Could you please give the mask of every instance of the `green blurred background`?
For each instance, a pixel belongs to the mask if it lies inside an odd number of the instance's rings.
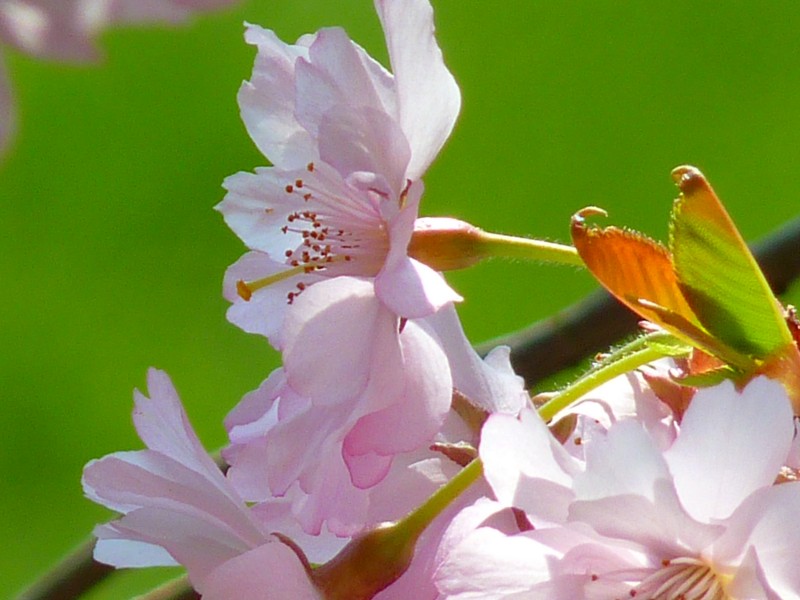
[[[387,59],[381,32],[369,0],[250,0],[231,10],[203,16],[187,27],[114,30],[101,36],[107,58],[90,68],[48,64],[8,52],[21,121],[15,144],[0,164],[0,403],[0,471],[1,596],[10,596],[111,515],[82,498],[79,480],[84,463],[115,450],[140,448],[130,421],[132,388],[143,385],[148,365],[169,371],[204,442],[213,449],[225,442],[221,419],[243,393],[255,387],[278,362],[265,340],[242,333],[225,321],[220,288],[223,271],[244,249],[211,208],[222,198],[221,181],[228,174],[266,164],[247,136],[238,116],[235,91],[251,71],[254,51],[242,41],[243,20],[269,26],[287,41],[323,26],[340,25],[380,60]],[[566,241],[569,216],[590,203],[608,208],[612,220],[664,238],[674,188],[668,173],[677,164],[692,163],[704,169],[748,240],[761,236],[799,212],[800,184],[800,12],[792,2],[580,2],[435,0],[439,42],[463,92],[463,111],[452,138],[426,177],[425,214],[456,216],[495,231]],[[460,310],[468,333],[475,342],[524,326],[577,300],[595,287],[589,276],[577,270],[497,261],[449,277],[466,299]],[[93,593],[91,598],[129,598],[175,572],[126,573]],[[790,294],[797,303],[800,291],[796,285]]]

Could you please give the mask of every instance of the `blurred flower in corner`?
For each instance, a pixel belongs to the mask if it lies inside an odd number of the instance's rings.
[[[85,62],[97,60],[100,54],[94,43],[94,38],[102,29],[113,24],[134,24],[156,21],[173,23],[181,21],[197,10],[209,10],[233,4],[236,0],[0,0],[0,43],[10,46],[22,52],[44,59],[72,62]],[[13,97],[4,65],[0,61],[0,153],[7,148],[15,128],[16,117]]]

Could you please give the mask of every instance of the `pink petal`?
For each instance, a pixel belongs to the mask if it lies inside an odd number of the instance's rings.
[[[347,415],[343,415],[333,407],[321,406],[310,406],[306,411],[282,420],[267,433],[266,460],[262,467],[268,475],[271,490],[278,495],[283,495],[296,480],[312,466],[318,467],[318,457],[328,454],[338,455],[341,451],[341,439],[345,434],[340,432]]]
[[[211,572],[199,590],[205,600],[229,600],[233,598],[241,600],[317,600],[323,597],[311,583],[302,563],[289,547],[279,542],[271,542],[263,545],[228,561]]]
[[[448,285],[440,273],[412,258],[405,257],[391,265],[387,264],[375,280],[376,292],[384,303],[395,313],[406,318],[422,318],[432,314],[449,303],[458,302],[464,299]]]
[[[423,190],[422,183],[416,183],[409,188],[405,206],[394,215],[387,215],[390,221],[390,249],[382,269],[375,280],[376,294],[391,310],[400,316],[408,318],[421,318],[431,315],[447,304],[463,300],[446,282],[441,275],[426,265],[407,256],[407,247],[413,232],[419,203]]]
[[[728,521],[729,527],[714,548],[714,558],[729,563],[736,560],[742,560],[742,555],[748,547],[754,548],[758,563],[758,572],[737,574],[737,587],[746,585],[744,575],[762,580],[781,598],[793,598],[800,589],[800,575],[796,567],[797,541],[800,537],[800,522],[797,518],[797,512],[800,505],[800,483],[792,482],[763,488],[744,501],[736,510]]]
[[[395,456],[389,473],[380,483],[369,490],[370,506],[366,523],[378,523],[395,520],[402,516],[406,515],[429,498],[431,494],[448,481],[460,471],[461,467],[449,459],[433,456],[431,451],[427,448]]]
[[[114,529],[114,523],[98,526],[92,533],[97,539],[93,553],[94,559],[98,562],[120,568],[136,568],[162,566],[179,566],[178,562],[161,546],[130,539],[127,534]]]
[[[366,490],[381,482],[389,473],[393,460],[393,455],[382,455],[371,452],[356,454],[356,455],[344,453],[343,456],[349,472],[352,484],[357,488]]]
[[[332,166],[345,178],[355,172],[365,172],[379,174],[385,178],[393,196],[398,197],[406,185],[405,172],[410,156],[408,143],[398,125],[390,115],[370,107],[362,106],[336,105],[326,112],[321,120],[319,128],[319,149],[321,159]]]
[[[403,358],[403,368],[384,375],[401,379],[404,389],[395,402],[386,408],[362,417],[345,439],[345,450],[350,456],[372,452],[385,455],[409,452],[432,440],[434,435],[439,429],[450,407],[452,386],[447,358],[435,339],[413,322],[408,322],[400,336]]]
[[[287,171],[274,168],[261,168],[254,174],[241,172],[227,177],[222,185],[228,192],[223,201],[216,206],[223,216],[227,225],[237,234],[248,247],[266,253],[274,261],[285,262],[285,250],[297,248],[302,242],[300,235],[293,232],[282,233],[282,227],[286,225],[288,216],[302,208],[301,203],[285,192],[287,183],[309,174],[305,168],[297,171]]]
[[[791,409],[785,390],[779,383],[761,377],[754,380],[739,394],[729,380],[715,387],[698,390],[683,419],[679,437],[665,455],[674,478],[677,491],[684,506],[697,520],[706,521],[727,517],[749,495],[758,488],[771,484],[788,454],[794,432]]]
[[[481,432],[480,456],[484,463],[484,474],[499,501],[507,506],[515,506],[535,515],[556,522],[563,521],[566,517],[567,504],[573,495],[568,488],[577,469],[577,464],[552,437],[539,416],[533,410],[522,410],[519,419],[503,414],[490,415]]]
[[[319,127],[324,116],[335,106],[365,107],[381,113],[388,112],[384,102],[386,88],[390,86],[387,74],[366,65],[371,61],[361,49],[349,39],[341,28],[327,28],[319,31],[309,50],[309,58],[298,61],[296,68],[296,116],[313,137],[319,137]]]
[[[383,26],[392,67],[396,82],[399,104],[400,124],[409,142],[412,156],[407,172],[407,178],[414,180],[421,176],[439,151],[451,132],[460,108],[460,91],[452,75],[444,64],[441,51],[434,37],[433,11],[428,0],[410,0],[406,2],[398,2],[394,0],[376,0],[375,5]]]
[[[263,381],[257,389],[246,394],[238,404],[228,414],[224,420],[224,425],[233,441],[238,442],[245,441],[251,437],[246,429],[256,422],[260,424],[257,435],[262,434],[271,426],[263,422],[264,417],[271,412],[276,399],[285,385],[285,377],[282,369],[278,368],[271,373],[267,379]]]
[[[255,290],[249,300],[244,300],[237,291],[237,281],[249,282],[256,281],[286,271],[287,266],[272,260],[265,254],[258,252],[249,252],[243,256],[226,271],[223,284],[223,296],[233,303],[226,315],[229,321],[249,333],[264,335],[276,349],[281,349],[280,330],[289,307],[289,294],[298,292],[298,283],[310,284],[322,280],[320,276],[312,274],[299,274]]]
[[[513,415],[517,415],[521,409],[530,403],[528,395],[524,388],[524,380],[515,374],[509,360],[510,350],[506,347],[495,348],[482,360],[466,337],[455,308],[452,304],[444,307],[426,319],[437,335],[450,363],[454,387],[474,404],[490,413],[501,412]]]
[[[64,0],[60,3],[49,0],[28,0],[24,2],[0,2],[0,39],[22,51],[37,56],[73,61],[87,61],[97,58],[97,53],[91,39],[94,30],[90,15],[91,11],[85,11],[77,0]]]
[[[305,494],[305,498],[295,502],[292,510],[305,531],[310,534],[319,534],[324,522],[329,531],[335,535],[349,537],[363,530],[369,507],[369,493],[354,486],[340,452],[328,452],[320,455],[313,471],[303,476],[300,485]]]
[[[427,526],[416,545],[413,560],[404,574],[387,588],[375,596],[375,600],[437,599],[439,596],[434,583],[434,573],[442,561],[438,553],[446,530],[454,519],[468,507],[490,491],[484,481],[475,483],[466,490]]]
[[[203,447],[191,426],[173,384],[165,372],[150,368],[147,375],[148,388],[151,398],[147,398],[137,389],[134,394],[135,405],[133,413],[133,419],[137,432],[142,440],[151,450],[165,455],[212,481],[223,481],[219,469]]]
[[[317,160],[316,141],[295,119],[295,66],[298,58],[309,56],[306,44],[289,45],[279,40],[273,32],[254,25],[248,25],[245,37],[247,42],[257,46],[258,50],[251,80],[242,84],[238,96],[241,115],[249,134],[259,149],[275,166],[285,169],[303,168],[309,162]]]
[[[312,285],[300,295],[287,315],[281,333],[284,344],[284,366],[289,383],[298,393],[321,405],[330,405],[357,398],[367,391],[368,386],[383,388],[375,393],[384,397],[384,405],[390,404],[399,392],[399,383],[387,378],[373,379],[372,373],[393,373],[402,363],[397,327],[397,318],[375,298],[372,282],[350,277],[338,277]]]
[[[604,439],[597,439],[586,452],[586,470],[575,477],[573,487],[579,500],[589,500],[627,494],[638,495],[654,502],[654,485],[657,480],[670,480],[670,474],[666,464],[659,450],[654,444],[652,438],[645,432],[640,423],[631,420],[621,422],[612,427]]]
[[[435,572],[435,583],[443,598],[455,600],[498,600],[508,598],[543,598],[547,596],[531,594],[535,587],[549,578],[549,562],[553,560],[555,553],[524,535],[508,536],[492,528],[484,527],[476,530],[450,551],[444,561]]]
[[[123,538],[134,540],[136,549],[142,549],[141,542],[162,547],[179,563],[186,567],[193,585],[200,586],[211,570],[225,562],[250,549],[251,545],[245,543],[229,531],[220,528],[213,520],[207,517],[188,514],[178,514],[171,510],[157,507],[149,507],[131,512],[113,522],[96,529],[95,533],[99,538],[97,558],[121,558],[130,557],[132,552],[111,554],[105,546],[104,540],[108,537],[115,539]],[[265,532],[259,540],[258,544],[263,544],[268,538]],[[114,563],[117,567],[132,566],[126,563]]]
[[[573,502],[569,509],[569,521],[589,524],[599,534],[618,540],[634,542],[659,560],[665,556],[679,555],[688,548],[690,552],[699,553],[709,546],[724,530],[723,526],[703,524],[691,519],[682,508],[671,483],[665,480],[656,480],[653,486],[653,500],[637,494],[623,494],[590,500]]]

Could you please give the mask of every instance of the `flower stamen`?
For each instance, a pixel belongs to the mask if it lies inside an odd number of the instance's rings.
[[[248,301],[251,299],[253,293],[258,290],[301,273],[308,272],[305,267],[296,267],[259,279],[250,281],[238,280],[236,284],[237,293],[243,300]]]
[[[662,561],[663,567],[650,575],[638,586],[631,592],[631,596],[641,600],[728,600],[729,596],[725,592],[720,576],[708,565],[700,559],[689,557],[681,557]]]

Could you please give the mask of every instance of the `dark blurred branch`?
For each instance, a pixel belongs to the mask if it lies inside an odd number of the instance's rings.
[[[634,333],[640,318],[601,289],[585,299],[553,315],[522,330],[481,344],[478,350],[483,354],[498,344],[509,345],[512,349],[511,361],[515,369],[530,386],[580,362],[590,356],[607,350],[609,346]],[[776,294],[783,294],[794,280],[800,277],[800,218],[796,218],[752,246],[755,255],[766,277]]]
[[[115,570],[113,567],[93,561],[92,555],[94,544],[93,538],[82,544],[68,555],[48,573],[19,595],[16,600],[70,600],[79,597],[89,589],[104,579]]]

